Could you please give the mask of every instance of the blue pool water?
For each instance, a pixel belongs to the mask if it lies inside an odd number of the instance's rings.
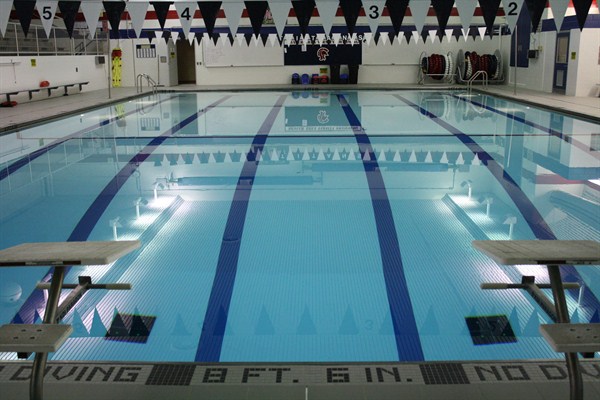
[[[552,320],[526,292],[481,290],[482,282],[520,282],[523,276],[535,276],[538,282],[549,281],[544,266],[500,266],[471,247],[471,240],[512,239],[600,239],[599,219],[600,137],[598,124],[481,94],[423,91],[346,91],[342,92],[239,92],[173,93],[141,98],[0,137],[0,249],[25,242],[112,240],[141,239],[142,248],[109,266],[72,267],[64,281],[75,284],[79,275],[90,276],[94,282],[131,282],[132,291],[89,291],[62,320],[74,326],[74,333],[52,358],[63,360],[187,361],[406,361],[559,358],[538,334],[538,325]],[[48,278],[45,268],[1,268],[0,273],[0,323],[39,321],[44,312],[44,292],[35,289],[35,283]],[[572,321],[600,322],[600,267],[563,267],[563,280],[581,283],[583,290],[570,290],[567,297]],[[0,353],[1,359],[14,359],[14,354]]]

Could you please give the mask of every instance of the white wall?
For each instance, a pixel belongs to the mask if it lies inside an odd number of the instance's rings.
[[[83,56],[18,56],[0,57],[0,92],[15,90],[34,88],[38,87],[40,82],[46,80],[51,85],[74,82],[89,81],[88,85],[83,86],[83,91],[99,90],[107,87],[107,68],[109,64],[96,65],[95,56],[91,55]],[[12,101],[23,102],[29,101],[27,92],[11,97]],[[47,91],[42,91],[33,94],[33,100],[48,98]],[[52,91],[52,96],[60,96],[65,92],[61,89]],[[78,87],[69,88],[69,93],[77,93]],[[32,66],[32,60],[35,60],[35,66]]]
[[[151,42],[156,46],[156,58],[136,58],[136,45],[141,44],[146,45],[150,43],[145,39],[111,40],[111,50],[118,46],[122,51],[122,87],[134,87],[136,84],[135,80],[137,75],[142,74],[146,74],[152,78],[157,84],[165,86],[176,86],[178,83],[177,70],[176,47],[170,39],[167,45],[162,38],[157,38]],[[172,51],[175,57],[171,56]]]
[[[572,30],[570,37],[569,60],[567,82],[567,95],[578,96],[597,96],[597,91],[596,84],[600,84],[600,65],[599,61],[600,41],[600,29],[596,29]],[[576,52],[575,61],[571,56],[572,52]]]

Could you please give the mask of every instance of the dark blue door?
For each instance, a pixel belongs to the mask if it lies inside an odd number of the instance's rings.
[[[566,90],[569,47],[569,41],[570,33],[568,32],[557,33],[555,60],[553,84],[553,92],[564,94]]]

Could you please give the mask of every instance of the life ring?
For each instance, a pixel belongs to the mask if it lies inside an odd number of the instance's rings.
[[[5,101],[1,103],[0,102],[0,107],[13,107],[17,105],[18,103],[15,101]]]
[[[40,82],[39,87],[43,88],[45,87],[49,87],[49,81],[45,80]]]

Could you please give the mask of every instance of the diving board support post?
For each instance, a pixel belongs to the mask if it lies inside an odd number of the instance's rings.
[[[557,325],[567,326],[586,325],[591,329],[598,331],[596,324],[570,324],[570,320],[564,290],[566,285],[562,281],[560,273],[560,265],[600,265],[600,243],[594,241],[576,240],[528,240],[508,241],[472,241],[473,247],[483,252],[499,263],[505,265],[513,265],[542,264],[547,266],[554,301],[553,308],[555,312]],[[582,347],[581,343],[571,343],[565,347],[556,347],[553,340],[561,336],[553,335],[554,330],[549,330],[542,325],[540,330],[545,338],[558,351],[564,351],[569,376],[570,394],[570,400],[583,400],[583,381],[577,353],[580,349],[584,349],[587,354],[593,349],[600,350],[600,345],[585,343]]]
[[[0,328],[0,351],[15,351],[19,353],[35,352],[30,383],[30,400],[43,400],[43,379],[48,356],[48,352],[57,350],[64,342],[72,331],[72,326],[57,324],[58,304],[67,267],[74,266],[97,265],[104,265],[112,263],[121,257],[140,247],[140,241],[87,242],[64,242],[26,243],[0,251],[0,267],[15,267],[52,266],[53,270],[42,327],[38,325],[41,335],[45,329],[53,332],[37,339],[46,340],[42,344],[35,340],[31,343],[23,344],[21,338],[15,333],[20,330],[25,334],[29,328],[36,329],[36,325],[13,324],[5,325]]]

